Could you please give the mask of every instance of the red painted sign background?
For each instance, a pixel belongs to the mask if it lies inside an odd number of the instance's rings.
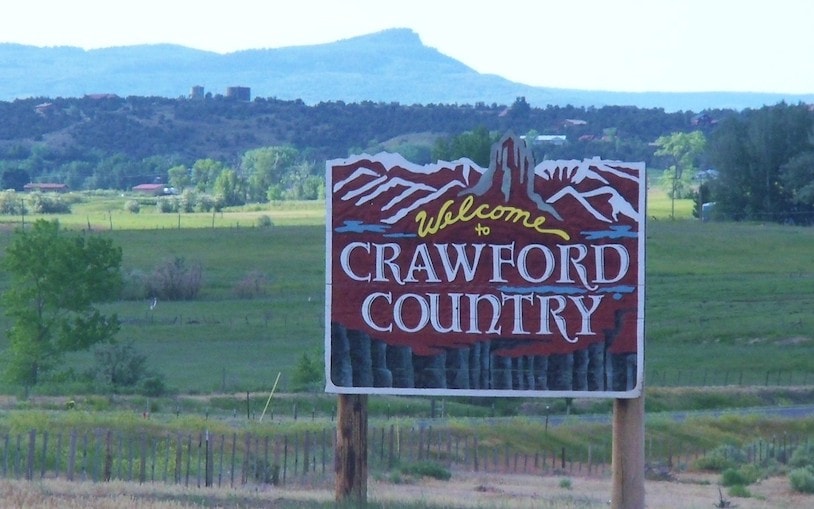
[[[396,154],[358,157],[328,162],[327,291],[329,335],[326,339],[328,390],[340,392],[380,392],[413,393],[436,389],[453,393],[532,393],[541,395],[591,392],[634,395],[640,385],[643,341],[644,165],[600,160],[534,162],[524,141],[508,134],[493,147],[491,166],[484,169],[467,160],[423,166],[411,164]],[[360,337],[374,346],[370,358],[354,359]],[[415,381],[387,382],[401,369],[413,370]],[[421,382],[426,358],[438,372],[433,382]],[[511,371],[505,382],[495,383],[492,372],[498,364]],[[408,361],[390,361],[394,348],[409,351]],[[370,383],[378,372],[385,377]]]

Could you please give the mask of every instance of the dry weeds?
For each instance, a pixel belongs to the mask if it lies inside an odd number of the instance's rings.
[[[302,502],[320,502],[329,506],[334,496],[331,488],[276,487],[228,489],[187,488],[160,484],[70,482],[46,479],[32,482],[13,480],[0,480],[0,505],[5,508],[80,509],[92,508],[103,509],[135,508],[148,509],[170,509],[203,507],[246,508],[250,507],[283,508]],[[424,480],[418,482],[397,484],[371,480],[368,487],[368,501],[389,505],[398,503],[425,504],[432,507],[513,509],[518,508],[584,509],[609,507],[611,478],[481,474],[456,472],[450,481]],[[690,473],[677,475],[672,481],[646,481],[646,507],[654,509],[708,509],[719,501],[718,475]],[[777,509],[814,507],[814,496],[791,492],[787,478],[778,476],[748,487],[751,498],[736,498],[723,494],[737,509]]]

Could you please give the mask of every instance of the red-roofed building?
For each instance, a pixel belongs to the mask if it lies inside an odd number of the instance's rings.
[[[133,187],[132,190],[136,192],[158,196],[166,194],[166,189],[164,184],[160,183],[152,183],[148,184],[141,184]]]
[[[67,184],[59,183],[29,183],[24,185],[24,191],[33,192],[31,191],[50,192],[66,192],[70,189]]]

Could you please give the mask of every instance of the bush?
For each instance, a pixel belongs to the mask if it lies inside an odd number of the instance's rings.
[[[400,469],[402,473],[419,477],[428,477],[440,480],[449,480],[451,477],[451,472],[442,466],[434,462],[426,461],[414,463],[405,466]]]
[[[257,217],[257,225],[258,227],[267,228],[273,226],[273,224],[271,218],[267,215],[264,214]]]
[[[127,200],[124,205],[124,210],[130,213],[135,214],[140,213],[140,203],[136,200]]]
[[[32,193],[30,196],[29,201],[32,212],[36,214],[56,214],[71,213],[71,208],[70,203],[59,195],[53,194]]]
[[[803,493],[814,493],[814,466],[807,466],[807,467],[795,469],[790,472],[789,477],[791,488],[795,491]]]
[[[748,465],[743,465],[739,468],[729,468],[723,471],[722,476],[722,485],[725,486],[748,485],[757,482],[761,477],[759,469],[753,465],[747,464]]]
[[[24,205],[23,198],[13,190],[9,190],[0,192],[0,214],[9,215],[18,215],[26,211]]]
[[[215,198],[208,194],[204,194],[199,196],[197,201],[196,210],[199,212],[209,212],[213,210],[216,206],[216,202]]]
[[[173,213],[179,211],[179,201],[177,197],[173,196],[165,196],[157,199],[156,205],[158,213]]]
[[[734,468],[745,462],[746,457],[742,450],[732,445],[723,445],[714,449],[704,456],[695,461],[695,466],[697,469],[711,471],[721,472],[727,469]]]
[[[744,498],[750,498],[752,495],[750,491],[743,485],[734,485],[729,488],[728,493],[730,496]]]
[[[141,271],[134,269],[123,274],[123,285],[120,297],[125,300],[139,300],[147,298],[147,276]]]
[[[789,464],[792,467],[799,468],[809,466],[814,466],[814,444],[806,444],[797,447],[794,451],[790,459]]]
[[[189,300],[196,298],[202,286],[202,266],[198,263],[187,264],[183,257],[175,257],[167,260],[155,268],[153,272],[146,281],[146,287],[148,295],[159,299],[172,301]]]
[[[95,383],[97,390],[118,392],[123,389],[134,387],[146,374],[146,356],[137,352],[131,341],[124,344],[111,344],[99,346],[94,350],[94,365],[86,374]]]
[[[194,190],[190,189],[185,189],[181,194],[179,200],[179,209],[184,212],[188,213],[192,213],[196,210],[198,201],[197,194]]]
[[[295,369],[292,379],[292,390],[295,392],[316,391],[324,384],[323,376],[323,365],[321,360],[313,360],[307,353],[303,353]]]
[[[233,288],[233,291],[236,297],[244,299],[251,299],[267,295],[268,279],[265,274],[258,271],[251,271],[244,276]]]
[[[159,397],[164,395],[168,392],[163,375],[158,374],[153,374],[143,379],[139,387],[139,393],[148,397]]]

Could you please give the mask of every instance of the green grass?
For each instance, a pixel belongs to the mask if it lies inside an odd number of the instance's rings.
[[[161,302],[151,311],[146,301],[122,301],[104,306],[122,319],[121,340],[133,340],[151,366],[165,374],[169,386],[183,392],[269,390],[278,373],[282,373],[280,390],[286,390],[294,367],[304,351],[320,358],[324,332],[324,202],[250,206],[213,215],[217,225],[212,229],[213,214],[160,214],[143,208],[141,214],[124,213],[124,196],[102,196],[76,203],[73,214],[58,217],[68,229],[86,229],[89,220],[93,229],[111,237],[124,250],[123,270],[146,273],[170,257],[180,257],[203,266],[204,284],[198,300],[187,302]],[[685,200],[676,203],[684,219],[671,220],[661,211],[670,201],[658,190],[651,192],[647,237],[646,369],[656,383],[698,386],[703,378],[718,384],[724,372],[729,383],[759,384],[779,373],[814,373],[814,270],[810,261],[814,229],[770,224],[728,223],[702,223],[690,219],[691,204]],[[268,280],[267,293],[257,299],[238,299],[233,288],[250,272],[261,272]],[[68,359],[79,372],[90,364],[90,355],[81,353]],[[0,228],[0,251],[4,250],[11,238],[10,228]],[[257,228],[257,216],[269,215],[274,226]],[[21,218],[3,217],[7,225],[19,224]],[[16,388],[0,384],[0,392],[13,393]],[[9,283],[7,275],[0,272],[0,288]],[[0,317],[0,331],[9,326],[4,317]],[[0,336],[0,350],[6,339]]]

